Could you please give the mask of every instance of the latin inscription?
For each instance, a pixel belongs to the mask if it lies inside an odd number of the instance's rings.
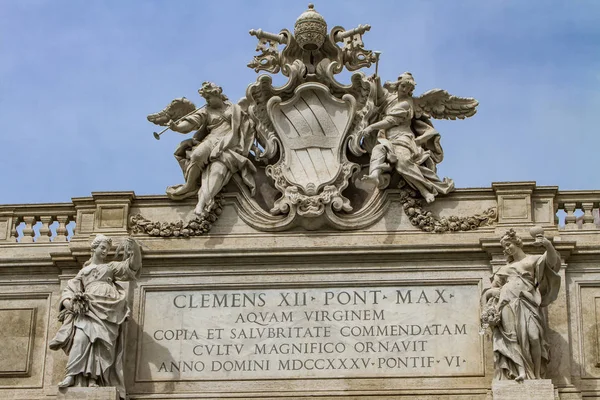
[[[145,298],[143,330],[137,369],[137,380],[263,379],[307,377],[450,376],[478,375],[483,373],[481,338],[478,334],[478,307],[479,289],[477,285],[346,288],[316,288],[292,290],[216,291],[147,291]]]

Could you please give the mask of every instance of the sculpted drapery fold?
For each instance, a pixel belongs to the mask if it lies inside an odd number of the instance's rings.
[[[61,349],[69,356],[64,379],[58,387],[79,386],[115,386],[123,399],[125,395],[123,368],[124,337],[123,333],[124,323],[130,315],[125,289],[116,281],[131,281],[137,279],[141,272],[141,255],[139,247],[134,241],[128,240],[126,253],[128,257],[123,261],[104,262],[112,241],[102,235],[98,235],[92,244],[93,255],[75,277],[67,282],[60,299],[60,318],[63,324],[48,347],[53,350]]]
[[[545,308],[556,299],[560,289],[561,279],[558,272],[562,263],[559,256],[549,240],[538,234],[535,242],[547,249],[543,255],[527,255],[523,252],[521,240],[512,229],[502,239],[502,244],[509,259],[509,263],[498,270],[493,277],[492,287],[483,293],[483,302],[489,311],[490,307],[499,318],[492,328],[495,371],[495,379],[513,379],[519,381],[526,379],[541,379],[545,377],[546,367],[550,359],[549,344],[547,338],[548,331]]]
[[[352,230],[371,225],[383,215],[388,203],[386,190],[392,181],[415,201],[435,202],[436,197],[454,191],[454,181],[437,176],[437,166],[444,158],[439,135],[430,119],[463,119],[475,115],[478,104],[476,99],[456,97],[441,89],[435,89],[413,98],[415,83],[411,73],[405,72],[395,81],[382,84],[377,72],[380,53],[365,49],[362,37],[370,29],[370,25],[361,25],[349,30],[337,25],[330,30],[323,16],[311,6],[297,18],[293,33],[285,28],[277,34],[257,29],[249,32],[258,39],[257,55],[248,66],[258,71],[281,74],[288,79],[282,86],[274,86],[272,76],[261,75],[251,84],[237,104],[231,103],[223,93],[222,88],[210,82],[204,82],[198,91],[207,104],[199,108],[185,98],[174,99],[163,111],[147,116],[150,122],[167,127],[162,132],[153,134],[158,139],[167,130],[185,134],[196,131],[193,138],[184,140],[174,153],[183,171],[185,183],[167,187],[167,195],[174,200],[182,200],[198,194],[194,217],[189,213],[184,221],[165,223],[138,216],[131,220],[132,228],[157,236],[189,236],[188,223],[210,227],[223,210],[213,199],[238,172],[236,202],[241,218],[255,229],[270,231],[285,230],[300,226],[311,230],[327,225],[336,229]],[[411,220],[412,224],[426,231],[446,232],[450,225],[436,222],[427,214],[427,224]],[[345,70],[355,72],[346,85],[335,78]],[[374,63],[375,74],[368,77],[361,69]],[[256,192],[254,173],[263,190]],[[370,157],[369,170],[365,175],[366,157]],[[362,184],[361,180],[374,186],[375,190]]]
[[[213,207],[215,197],[228,182],[234,174],[239,172],[243,181],[253,195],[255,188],[254,174],[257,170],[247,157],[254,142],[255,132],[254,123],[240,105],[231,103],[222,92],[222,88],[211,82],[205,82],[198,91],[206,100],[206,106],[198,108],[187,99],[175,99],[161,112],[149,115],[148,119],[155,124],[167,126],[173,131],[185,134],[196,131],[193,138],[182,141],[174,154],[183,172],[185,183],[168,187],[166,193],[171,199],[179,200],[198,195],[198,202],[194,212],[200,216],[205,216]]]
[[[375,104],[379,109],[370,124],[362,130],[364,148],[371,154],[369,173],[361,180],[372,183],[381,189],[387,187],[390,181],[389,172],[394,170],[411,186],[418,190],[427,203],[432,203],[437,195],[446,194],[454,190],[454,182],[449,178],[440,179],[437,174],[437,164],[443,160],[443,152],[440,142],[440,135],[434,128],[429,117],[452,119],[464,118],[475,114],[478,103],[473,99],[455,97],[442,90],[430,91],[419,97],[413,97],[415,83],[412,74],[404,73],[394,82],[388,82],[382,86],[378,76],[371,77],[373,91],[377,93]]]

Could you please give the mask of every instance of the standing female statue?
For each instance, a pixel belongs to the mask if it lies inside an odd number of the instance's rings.
[[[206,101],[206,106],[195,110],[195,105],[186,99],[174,99],[165,110],[148,116],[149,120],[156,124],[168,126],[171,130],[184,134],[196,130],[194,137],[183,141],[174,153],[182,169],[185,180],[184,184],[167,187],[167,195],[174,200],[178,200],[190,197],[198,193],[198,202],[194,213],[201,215],[210,210],[216,196],[236,172],[240,172],[243,181],[253,193],[255,186],[253,174],[257,171],[247,157],[254,140],[254,125],[240,105],[231,103],[222,92],[222,88],[211,82],[204,82],[198,92]],[[192,112],[188,113],[190,107]]]
[[[501,244],[507,257],[508,263],[500,268],[493,277],[492,287],[483,293],[482,300],[485,314],[497,316],[492,324],[495,373],[495,379],[512,379],[519,381],[526,379],[544,379],[546,365],[549,360],[549,346],[547,340],[547,329],[545,307],[556,299],[560,286],[560,278],[558,274],[561,264],[560,257],[550,241],[543,236],[543,232],[539,227],[531,231],[536,240],[534,244],[545,247],[544,255],[526,255],[522,248],[523,244],[521,239],[512,228],[501,238]],[[487,317],[482,319],[484,323],[488,322]]]
[[[125,290],[116,282],[135,280],[141,274],[141,254],[139,245],[132,239],[128,238],[124,245],[125,251],[125,261],[106,262],[107,255],[112,245],[111,239],[103,235],[97,235],[91,244],[92,256],[74,278],[68,281],[60,300],[61,311],[59,318],[64,323],[48,346],[53,350],[63,349],[69,356],[64,379],[58,387],[81,386],[112,386],[118,389],[121,397],[125,397],[123,373],[123,352],[124,348],[123,325],[130,313],[127,303]]]

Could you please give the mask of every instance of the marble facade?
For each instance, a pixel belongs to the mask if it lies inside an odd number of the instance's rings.
[[[402,211],[399,193],[391,190],[388,209],[379,222],[364,230],[347,232],[298,230],[276,233],[260,232],[247,225],[238,214],[238,195],[224,192],[222,213],[209,234],[183,239],[133,235],[143,248],[144,271],[138,281],[127,286],[132,315],[127,324],[125,373],[127,392],[131,399],[234,398],[359,398],[372,395],[380,398],[467,399],[491,399],[494,370],[490,334],[479,335],[480,293],[490,285],[489,274],[505,263],[499,239],[510,226],[525,237],[533,225],[543,226],[562,258],[561,276],[563,289],[547,310],[552,359],[546,375],[560,399],[593,398],[599,394],[598,323],[600,229],[594,221],[578,225],[573,211],[591,203],[590,216],[598,211],[599,191],[564,192],[555,187],[537,187],[534,182],[503,182],[486,189],[460,189],[435,201],[431,209],[440,215],[476,213],[498,204],[498,222],[472,231],[438,234],[420,231]],[[67,358],[60,352],[49,352],[46,346],[60,326],[57,317],[62,288],[89,257],[89,242],[98,232],[118,239],[129,235],[128,218],[139,213],[155,219],[172,220],[193,210],[195,201],[174,202],[163,196],[137,196],[131,192],[101,192],[63,204],[0,206],[0,265],[2,269],[0,317],[4,340],[0,397],[32,400],[64,395],[55,387],[62,379]],[[533,253],[540,251],[526,238],[525,249]],[[68,228],[66,239],[59,234],[62,220]],[[565,220],[555,217],[556,209],[566,212]]]
[[[326,20],[310,6],[297,20],[293,32],[284,29],[278,34],[253,29],[259,54],[247,65],[259,72],[282,73],[289,82],[274,88],[270,75],[259,75],[240,102],[232,103],[217,84],[205,81],[198,91],[207,104],[200,107],[181,97],[147,119],[166,128],[154,135],[157,140],[166,130],[193,134],[174,151],[183,174],[183,183],[168,187],[166,195],[139,196],[132,192],[96,192],[63,204],[0,205],[0,331],[4,342],[0,349],[0,399],[309,399],[569,399],[600,398],[600,216],[600,190],[565,191],[531,182],[495,182],[489,188],[455,188],[453,180],[437,176],[437,165],[445,157],[432,119],[462,119],[474,116],[479,102],[434,89],[416,97],[414,75],[406,72],[383,84],[376,72],[380,54],[366,49],[362,40],[370,25],[328,30]],[[71,289],[83,266],[91,274],[117,256],[108,239],[129,244],[120,275],[105,275],[102,290],[118,292],[118,329],[119,357],[102,351],[96,343],[68,355],[48,350],[74,298],[84,299],[86,290]],[[515,300],[525,297],[531,311],[521,332],[538,334],[529,340],[513,337],[509,329],[498,330],[493,307],[502,303],[508,256],[531,261]],[[498,378],[500,333],[511,348],[526,352],[535,365]],[[79,368],[68,377],[79,351],[123,374],[124,382],[87,377]],[[542,272],[531,267],[546,256],[553,281],[550,301],[539,301]],[[543,367],[527,344],[544,342]],[[507,231],[524,239],[515,247],[505,244]],[[346,85],[335,78],[344,69],[354,73]],[[112,312],[96,314],[108,332]],[[484,326],[481,311],[490,312],[491,330]],[[374,64],[376,73],[368,77],[360,69]],[[81,299],[80,310],[90,311]]]

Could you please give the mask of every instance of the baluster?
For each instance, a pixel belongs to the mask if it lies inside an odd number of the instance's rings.
[[[72,215],[69,219],[69,223],[67,225],[73,222],[72,227],[72,234],[73,236],[77,233],[78,229],[77,218],[76,220],[76,215]]]
[[[22,221],[21,217],[15,216],[14,215],[12,222],[12,226],[10,234],[10,239],[9,241],[13,242],[17,242],[18,240],[18,233],[17,228],[18,226]]]
[[[20,241],[22,243],[33,243],[34,241],[35,232],[33,229],[33,227],[37,221],[35,216],[27,216],[22,218],[25,223],[25,226],[23,230],[23,236]]]
[[[564,206],[565,210],[567,214],[565,218],[565,229],[570,230],[577,230],[578,228],[577,224],[576,223],[576,217],[574,213],[576,209],[576,203],[574,202],[572,203],[565,203]]]
[[[583,223],[582,228],[585,229],[595,229],[596,227],[594,223],[593,208],[594,203],[592,202],[583,202],[582,205],[582,211],[584,212],[583,219]]]
[[[53,242],[65,242],[67,241],[68,231],[66,227],[66,224],[67,226],[69,220],[69,216],[57,216],[56,219],[58,222],[58,226],[56,232],[56,236],[54,237]]]
[[[52,222],[52,217],[50,216],[40,216],[39,219],[41,221],[41,225],[39,229],[39,237],[34,241],[39,242],[50,242],[51,231],[49,227],[49,226]]]

